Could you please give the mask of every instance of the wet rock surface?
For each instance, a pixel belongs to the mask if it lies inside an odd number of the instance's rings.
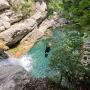
[[[4,52],[4,49],[0,48],[0,60],[6,59],[10,57]]]
[[[29,76],[25,70],[20,66],[16,65],[2,65],[4,66],[0,66],[0,90],[23,90],[25,83],[26,85],[29,81]]]

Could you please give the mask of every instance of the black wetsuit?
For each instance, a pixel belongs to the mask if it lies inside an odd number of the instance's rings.
[[[48,57],[48,53],[49,53],[51,49],[48,45],[45,50],[45,57]]]

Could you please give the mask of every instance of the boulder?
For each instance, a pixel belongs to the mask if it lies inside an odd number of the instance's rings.
[[[1,66],[0,69],[0,90],[23,90],[24,86],[29,82],[29,76],[27,72],[25,71],[23,67],[16,65],[4,65],[6,66]]]

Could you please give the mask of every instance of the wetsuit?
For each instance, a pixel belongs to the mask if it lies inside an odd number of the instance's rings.
[[[50,52],[51,48],[48,46],[47,45],[45,52],[45,57],[48,57],[48,53]]]

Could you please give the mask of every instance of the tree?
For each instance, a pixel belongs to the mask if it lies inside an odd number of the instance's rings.
[[[71,31],[73,32],[69,32],[66,37],[63,44],[61,45],[63,46],[58,45],[52,53],[50,65],[50,69],[51,68],[57,71],[57,74],[56,75],[58,79],[59,79],[61,84],[62,84],[64,78],[65,83],[66,81],[67,83],[67,87],[70,88],[68,89],[73,88],[73,90],[77,90],[78,86],[81,87],[80,84],[83,79],[85,75],[85,66],[81,63],[80,58],[80,53],[81,45],[83,44],[82,42],[82,38],[80,37],[80,33],[75,31]]]
[[[55,70],[60,73],[58,74],[57,75],[58,79],[60,79],[60,83],[61,81],[61,79],[59,77],[61,76],[62,80],[64,78],[66,82],[73,86],[74,86],[74,89],[78,84],[81,89],[84,85],[80,84],[83,82],[85,83],[85,76],[87,71],[88,73],[88,70],[86,70],[86,67],[82,65],[80,59],[81,61],[81,54],[80,56],[81,52],[80,53],[81,49],[81,48],[83,44],[82,38],[84,38],[86,36],[90,35],[89,29],[90,29],[90,0],[76,0],[78,1],[74,0],[51,0],[49,1],[50,5],[49,3],[49,8],[52,12],[55,11],[59,11],[62,16],[63,17],[69,20],[70,22],[70,24],[63,27],[67,29],[68,27],[74,31],[74,30],[79,32],[78,33],[75,33],[75,32],[68,35],[66,39],[63,41],[65,41],[63,45],[61,47],[60,44],[58,44],[52,54],[50,67],[55,69]],[[79,33],[79,36],[78,34]]]
[[[64,14],[66,18],[67,18],[71,20],[73,25],[80,27],[80,32],[85,31],[83,32],[87,32],[90,28],[89,26],[90,20],[90,1],[88,0],[76,0],[78,1],[74,0],[64,0],[64,9],[66,14]],[[69,3],[69,7],[68,5]]]
[[[71,22],[70,26],[75,27],[77,28],[79,32],[83,33],[86,32],[87,33],[90,28],[90,0],[76,0],[78,1],[74,0],[50,0],[49,3],[49,9],[51,9],[53,11],[60,11],[58,12],[62,13],[63,17],[66,18],[71,21]]]

